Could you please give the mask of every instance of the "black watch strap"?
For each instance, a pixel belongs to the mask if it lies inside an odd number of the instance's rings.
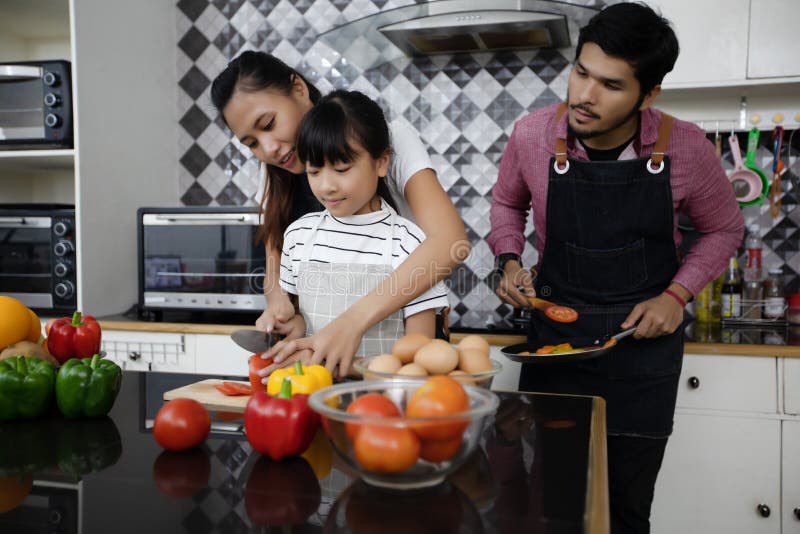
[[[499,269],[504,270],[505,264],[511,260],[515,260],[521,263],[521,259],[519,254],[514,253],[503,253],[496,256],[495,261],[495,267]]]

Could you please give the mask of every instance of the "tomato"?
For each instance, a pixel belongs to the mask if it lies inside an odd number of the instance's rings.
[[[399,417],[401,414],[396,405],[387,397],[379,393],[368,393],[357,398],[348,405],[347,413],[363,415],[379,415],[389,417]],[[346,431],[351,440],[354,440],[358,432],[362,425],[355,423],[346,423]]]
[[[250,385],[229,381],[224,381],[223,383],[214,385],[215,389],[227,396],[242,396],[251,395],[253,391]]]
[[[414,418],[443,416],[466,412],[469,408],[469,398],[461,384],[450,376],[432,376],[413,393],[407,404],[405,416]],[[418,436],[423,439],[440,440],[452,439],[461,435],[468,424],[467,420],[462,421],[458,420],[451,422],[443,423],[416,423],[413,427]]]
[[[421,440],[420,457],[431,462],[440,462],[451,459],[460,450],[463,439],[461,435],[454,438],[442,440]]]
[[[190,498],[208,486],[211,469],[211,464],[208,454],[199,448],[184,452],[162,451],[156,459],[153,465],[153,478],[156,485],[161,492],[169,496],[179,499]]]
[[[157,412],[154,423],[153,434],[157,442],[165,449],[175,451],[182,451],[195,447],[204,441],[210,432],[210,416],[205,407],[195,400],[183,398],[179,398],[167,402]]]
[[[260,391],[266,391],[266,385],[261,382],[262,378],[257,372],[267,367],[273,363],[272,357],[265,359],[261,358],[262,353],[252,355],[249,359],[249,379],[251,386],[253,392]]]
[[[551,306],[545,309],[544,314],[550,319],[557,322],[566,323],[575,322],[578,318],[578,314],[576,310],[568,307],[555,305],[556,306]]]
[[[357,433],[354,444],[354,451],[357,462],[364,468],[372,472],[390,473],[401,472],[414,466],[419,456],[420,446],[420,441],[411,429],[404,427],[396,427],[372,424],[363,426]]]

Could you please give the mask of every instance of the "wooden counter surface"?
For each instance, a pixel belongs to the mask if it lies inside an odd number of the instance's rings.
[[[110,330],[152,332],[162,332],[196,334],[229,335],[233,332],[240,329],[253,329],[252,325],[201,324],[195,323],[172,323],[137,321],[113,318],[105,319],[100,318],[99,321],[103,329]],[[685,346],[685,353],[696,354],[783,357],[800,358],[800,346],[708,343],[701,343],[687,342]],[[524,342],[526,337],[518,335],[487,334],[479,334],[492,345],[502,347]],[[452,343],[457,343],[467,335],[462,333],[452,333],[451,338]]]

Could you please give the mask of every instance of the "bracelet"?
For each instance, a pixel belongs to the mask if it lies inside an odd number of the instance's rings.
[[[668,295],[675,299],[683,308],[687,305],[686,301],[682,298],[676,293],[668,288],[664,290],[663,289],[663,293]]]

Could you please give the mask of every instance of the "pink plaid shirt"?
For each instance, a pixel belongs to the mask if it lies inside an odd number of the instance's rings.
[[[673,236],[677,248],[683,240],[677,225],[679,212],[685,212],[689,216],[700,236],[694,243],[673,279],[695,295],[711,280],[724,270],[728,260],[736,251],[742,240],[744,223],[734,192],[705,132],[693,124],[675,119],[666,152],[671,160],[671,182],[675,223]],[[508,252],[521,254],[525,244],[524,231],[528,210],[532,209],[534,229],[546,229],[546,202],[548,187],[549,160],[554,154],[555,135],[565,136],[567,129],[567,113],[554,128],[556,104],[528,114],[516,123],[500,164],[498,179],[493,189],[493,200],[490,213],[491,229],[487,241],[495,255]],[[649,107],[641,113],[640,135],[619,156],[620,161],[650,155],[656,140],[661,113]],[[568,158],[588,160],[587,152],[576,139],[568,138]],[[536,234],[540,263],[545,243],[545,231]],[[572,217],[580,214],[563,214]]]

